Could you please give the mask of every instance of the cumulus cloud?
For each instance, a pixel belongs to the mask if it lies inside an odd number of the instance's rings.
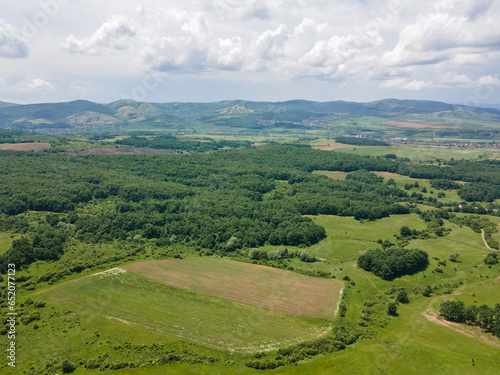
[[[482,16],[490,9],[494,2],[494,0],[442,0],[435,4],[435,8],[439,11],[457,16],[464,16],[473,21],[478,17]]]
[[[223,21],[233,19],[248,20],[252,19],[267,20],[271,17],[271,10],[264,0],[215,0],[213,1],[205,2],[205,9],[215,11],[219,19]]]
[[[210,27],[206,15],[200,12],[177,11],[173,10],[169,11],[161,10],[151,17],[144,18],[141,22],[146,25],[142,30],[141,37],[146,46],[142,52],[141,57],[146,64],[159,71],[189,71],[193,72],[206,70],[209,51],[209,47],[213,40]]]
[[[452,0],[446,0],[437,5],[439,12],[430,14],[407,26],[399,34],[399,39],[393,50],[385,53],[383,57],[385,65],[396,66],[434,64],[447,60],[453,59],[457,53],[456,49],[460,49],[462,59],[467,59],[466,54],[476,54],[480,52],[485,53],[500,46],[500,25],[495,18],[486,16],[478,20],[477,16],[491,5],[491,1],[479,1],[478,4],[483,6],[477,8],[470,4],[458,14],[446,11],[450,5],[457,2]]]
[[[9,59],[24,58],[28,57],[29,53],[29,48],[27,42],[23,38],[19,36],[18,30],[13,26],[6,23],[0,18],[0,57],[9,58]]]
[[[39,90],[52,89],[53,87],[54,86],[50,83],[42,79],[38,78],[33,80],[27,85],[28,89],[33,90]]]
[[[176,2],[170,9],[154,9],[144,6],[107,19],[101,26],[85,35],[71,35],[65,38],[64,50],[69,53],[94,55],[96,63],[106,51],[116,51],[114,55],[134,64],[133,68],[168,74],[211,75],[231,71],[235,78],[238,72],[250,73],[270,73],[284,81],[319,80],[354,82],[364,81],[382,89],[420,91],[428,89],[453,87],[472,88],[490,79],[490,84],[495,84],[495,59],[500,57],[500,25],[497,21],[498,5],[492,0],[425,0],[395,9],[382,1],[362,2],[334,2],[323,0],[311,3],[303,0],[215,0],[209,1],[189,0],[184,3]],[[356,13],[357,21],[355,27],[345,16]],[[473,67],[486,64],[489,68],[482,68],[480,76],[477,70],[472,74]],[[246,74],[239,77],[250,77]]]
[[[90,38],[81,40],[72,35],[67,38],[63,46],[63,49],[71,53],[88,54],[96,55],[101,53],[104,49],[115,50],[123,50],[128,48],[128,38],[135,36],[136,32],[131,23],[124,16],[113,16],[104,23],[94,33]]]

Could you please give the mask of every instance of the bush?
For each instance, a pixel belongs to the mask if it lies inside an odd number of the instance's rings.
[[[395,316],[397,313],[397,304],[396,302],[392,302],[388,304],[387,314],[390,315]]]
[[[423,293],[422,291],[423,296],[428,297],[430,296],[432,292],[432,288],[430,286],[426,286],[423,291]]]
[[[71,373],[76,370],[76,366],[72,363],[67,360],[64,360],[61,365],[61,369],[63,372],[64,373]]]
[[[484,263],[490,265],[494,265],[499,263],[498,256],[496,253],[490,253],[485,257],[484,262]]]
[[[408,294],[406,290],[401,290],[398,294],[396,298],[396,302],[405,303],[409,303],[409,301]]]

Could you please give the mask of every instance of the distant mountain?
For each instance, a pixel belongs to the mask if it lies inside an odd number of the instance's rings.
[[[475,118],[487,119],[489,122],[500,123],[500,109],[470,107],[433,101],[386,99],[367,103],[340,101],[321,102],[302,100],[293,100],[281,102],[258,102],[239,100],[232,100],[209,103],[146,103],[129,100],[121,100],[106,104],[99,104],[84,100],[58,103],[46,103],[22,105],[0,102],[0,127],[14,129],[41,129],[53,131],[83,130],[94,131],[117,129],[123,130],[132,129],[156,129],[177,125],[208,126],[224,128],[231,127],[255,129],[270,127],[304,127],[327,122],[342,115],[352,117],[369,116],[384,119],[407,119],[411,117],[426,116],[455,119],[466,114],[468,119]]]
[[[485,103],[483,104],[479,104],[476,106],[480,108],[493,109],[500,110],[500,103],[493,104],[489,103]]]
[[[12,106],[16,106],[17,104],[5,102],[0,101],[0,108],[10,107]]]

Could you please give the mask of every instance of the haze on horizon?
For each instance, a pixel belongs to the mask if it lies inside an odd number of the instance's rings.
[[[105,103],[127,98],[151,102],[194,101],[206,102],[233,99],[264,101],[280,101],[292,99],[369,101],[387,98],[423,99],[478,106],[500,102],[500,22],[500,2],[492,0],[424,0],[410,3],[399,0],[316,1],[290,0],[199,0],[169,1],[147,0],[134,3],[72,0],[28,0],[0,5],[0,101],[24,103],[67,101],[81,99]]]

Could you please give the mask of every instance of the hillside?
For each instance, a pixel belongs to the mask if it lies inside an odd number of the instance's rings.
[[[234,100],[209,103],[143,103],[130,100],[121,100],[104,105],[83,100],[59,103],[47,103],[20,105],[0,102],[0,128],[17,130],[74,131],[100,131],[104,130],[123,131],[143,130],[164,131],[192,131],[196,129],[212,132],[224,128],[245,129],[251,131],[275,131],[280,128],[297,132],[334,130],[339,133],[381,130],[377,120],[426,121],[435,124],[446,124],[461,128],[470,128],[471,124],[482,129],[497,131],[500,129],[500,111],[495,109],[476,108],[431,101],[386,99],[367,103],[341,101],[319,102],[303,100],[294,100],[282,102],[256,102],[240,100]],[[351,126],[346,130],[337,128],[345,125]]]

